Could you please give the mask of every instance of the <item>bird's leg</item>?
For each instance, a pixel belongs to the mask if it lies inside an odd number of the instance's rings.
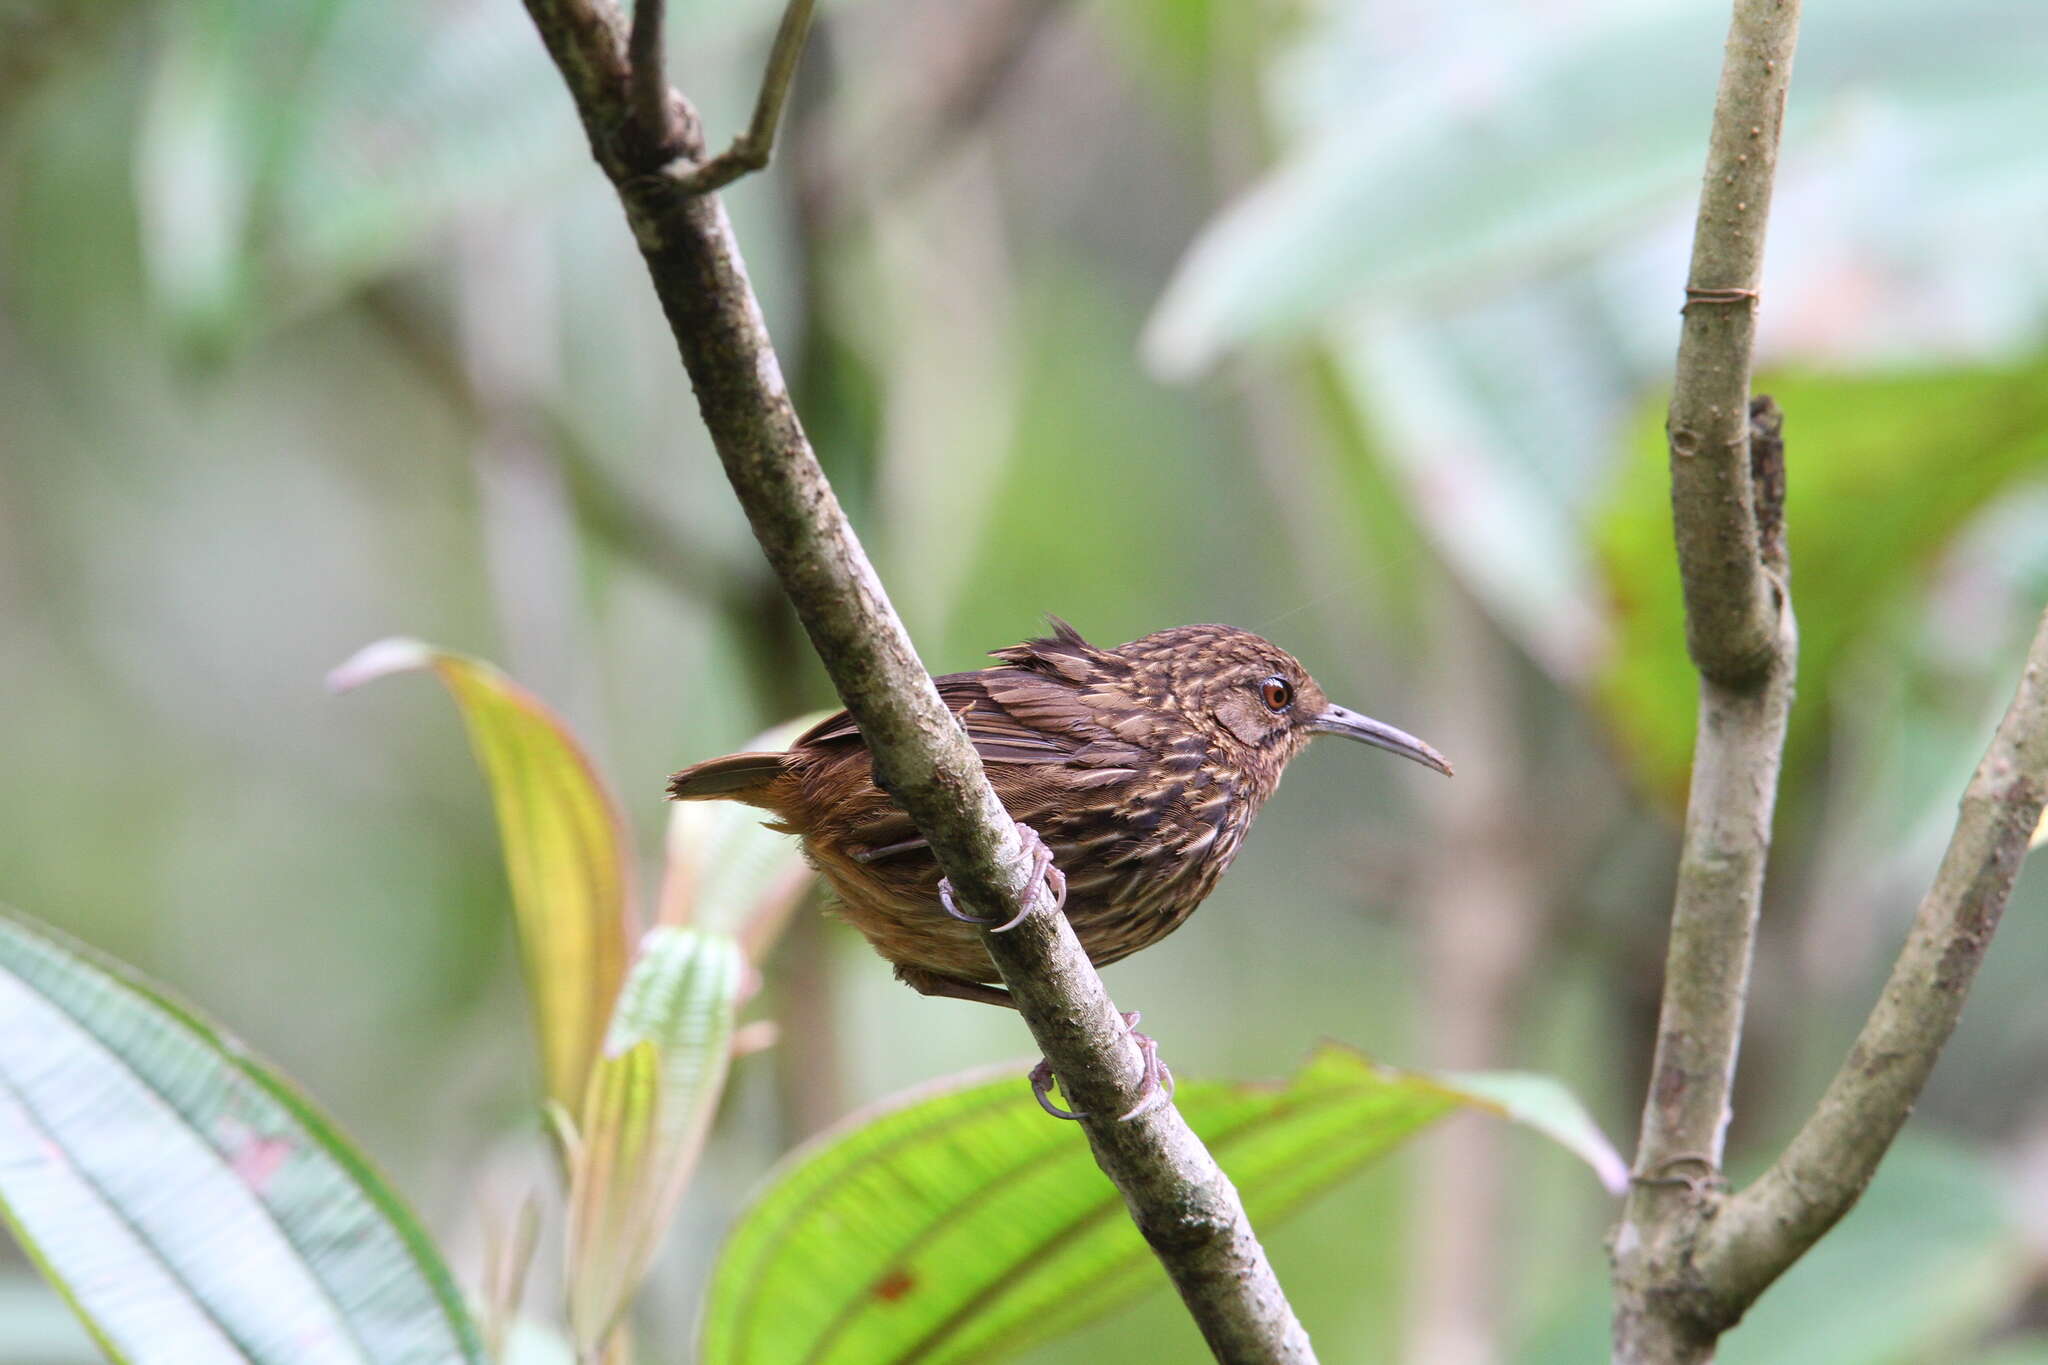
[[[1133,1120],[1170,1101],[1174,1092],[1174,1082],[1171,1071],[1159,1057],[1156,1042],[1136,1029],[1141,1013],[1132,1011],[1120,1014],[1131,1038],[1139,1048],[1144,1067],[1137,1099],[1131,1108],[1119,1117],[1119,1122]],[[1049,1061],[1042,1058],[1029,1077],[1035,1097],[1042,1108],[1055,1117],[1066,1119],[1087,1118],[1087,1113],[1066,1110],[1053,1103],[1049,1095],[1055,1076]]]
[[[894,967],[897,978],[925,996],[953,998],[1013,1008],[1016,1003],[1006,989],[953,977],[900,962]],[[1144,1067],[1137,1101],[1119,1120],[1128,1122],[1172,1099],[1174,1083],[1171,1071],[1159,1057],[1156,1042],[1135,1029],[1141,1015],[1134,1010],[1120,1015],[1143,1057]],[[1083,1112],[1066,1110],[1049,1098],[1055,1077],[1049,1061],[1042,1059],[1028,1076],[1036,1101],[1050,1116],[1074,1121],[1088,1116]]]
[[[1054,862],[1050,849],[1032,827],[1020,822],[1017,827],[1021,842],[1032,859],[1032,868],[1024,890],[1019,896],[1017,913],[1004,923],[996,924],[993,920],[967,914],[956,906],[949,878],[942,878],[938,885],[938,895],[942,907],[949,916],[970,924],[993,925],[991,932],[1005,932],[1017,926],[1032,910],[1041,881],[1051,890],[1055,911],[1064,907],[1067,893],[1067,879]]]
[[[905,963],[896,963],[895,977],[923,995],[933,997],[954,998],[1015,1009],[1015,1002],[1007,991],[999,987],[949,976]]]

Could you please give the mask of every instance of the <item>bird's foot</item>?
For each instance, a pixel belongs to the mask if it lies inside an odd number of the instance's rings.
[[[1049,1097],[1055,1078],[1049,1060],[1041,1058],[1028,1077],[1036,1100],[1041,1108],[1053,1117],[1068,1120],[1078,1120],[1088,1117],[1084,1111],[1073,1111],[1061,1107]]]
[[[1036,902],[1041,883],[1050,889],[1055,911],[1064,907],[1067,893],[1067,878],[1054,862],[1049,848],[1033,828],[1020,822],[1017,826],[1021,842],[1032,860],[1031,871],[1023,892],[1018,896],[1018,912],[1006,922],[996,923],[994,919],[971,915],[959,909],[955,902],[950,879],[942,878],[938,886],[939,901],[946,913],[957,920],[976,925],[992,925],[991,932],[1000,933],[1014,928],[1028,916]]]
[[[1132,1107],[1118,1118],[1120,1122],[1133,1120],[1171,1101],[1175,1086],[1171,1071],[1159,1057],[1156,1041],[1136,1029],[1140,1012],[1123,1012],[1122,1017],[1132,1039],[1139,1047],[1144,1066],[1138,1096]],[[1042,1059],[1029,1075],[1034,1095],[1041,1108],[1056,1118],[1075,1120],[1086,1118],[1085,1112],[1067,1110],[1054,1103],[1049,1096],[1055,1078],[1050,1062]]]

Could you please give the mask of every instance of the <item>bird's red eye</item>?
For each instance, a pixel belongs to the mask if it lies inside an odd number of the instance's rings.
[[[1291,686],[1283,677],[1273,676],[1260,683],[1260,694],[1266,706],[1274,712],[1282,712],[1290,706],[1295,695]]]

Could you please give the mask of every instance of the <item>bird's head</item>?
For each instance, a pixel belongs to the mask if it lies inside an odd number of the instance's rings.
[[[1432,746],[1396,728],[1334,703],[1293,655],[1255,634],[1224,625],[1190,625],[1157,632],[1108,651],[1087,644],[1072,627],[1054,617],[1055,636],[997,655],[1061,673],[1100,696],[1115,696],[1131,704],[1130,724],[1141,725],[1151,719],[1193,728],[1245,768],[1269,773],[1272,778],[1317,735],[1336,734],[1380,748],[1449,775],[1453,767]]]

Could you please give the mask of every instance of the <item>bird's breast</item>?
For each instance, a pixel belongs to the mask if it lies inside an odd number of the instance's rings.
[[[1258,801],[1206,764],[1168,761],[1119,785],[1113,797],[1090,810],[1050,813],[1039,825],[1069,883],[1067,915],[1094,961],[1104,965],[1145,947],[1178,927],[1210,892],[1239,849]]]

